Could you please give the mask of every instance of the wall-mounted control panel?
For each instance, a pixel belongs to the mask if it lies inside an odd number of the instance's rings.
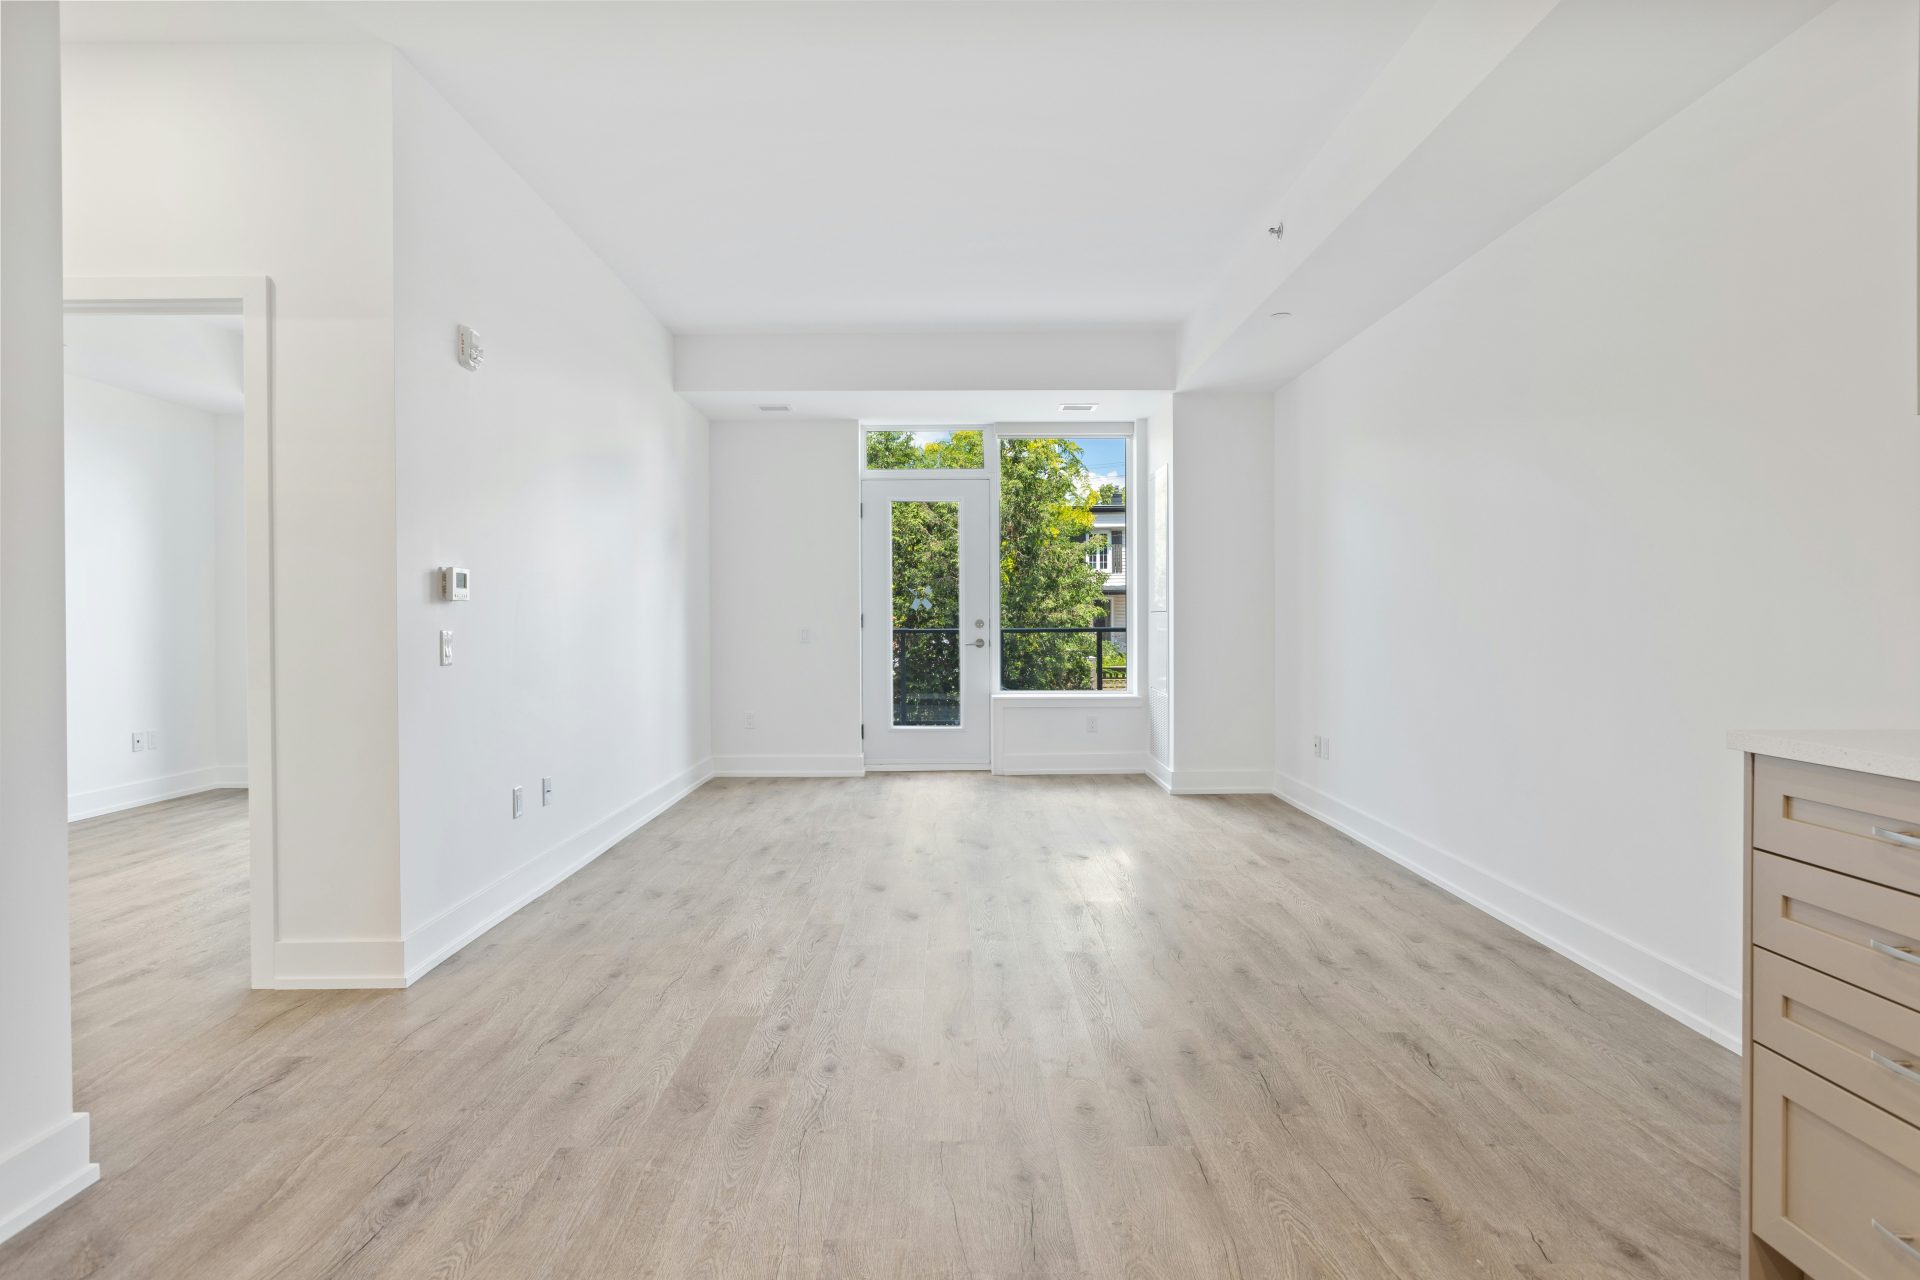
[[[443,567],[438,570],[439,582],[439,598],[444,601],[463,601],[470,599],[470,575],[467,569],[456,567]]]

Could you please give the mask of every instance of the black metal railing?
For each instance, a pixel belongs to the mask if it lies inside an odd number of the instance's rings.
[[[1125,625],[1078,627],[1005,627],[1001,629],[1000,688],[1021,691],[1067,691],[1085,689],[1127,688],[1128,663]],[[960,627],[895,627],[892,632],[892,697],[894,725],[950,726],[960,724]]]
[[[1110,683],[1125,689],[1127,676],[1126,626],[1120,625],[1078,627],[1003,627],[1000,658],[1001,688],[1022,691],[1080,689],[1090,660],[1092,689],[1105,690]],[[1023,642],[1011,637],[1041,638]],[[1085,642],[1075,643],[1072,637],[1087,637]]]
[[[951,726],[960,724],[959,687],[959,627],[893,628],[893,725]]]

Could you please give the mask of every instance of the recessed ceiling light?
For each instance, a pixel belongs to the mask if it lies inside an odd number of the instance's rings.
[[[1060,410],[1064,412],[1091,412],[1098,407],[1094,404],[1081,403],[1079,404],[1064,404],[1060,405]]]
[[[787,404],[763,404],[756,407],[762,412],[786,412],[790,411],[791,406]]]

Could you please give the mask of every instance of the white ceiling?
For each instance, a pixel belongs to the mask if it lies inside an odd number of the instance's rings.
[[[69,313],[64,321],[65,369],[67,373],[206,412],[235,415],[244,409],[241,317],[221,314],[165,315],[110,313]]]
[[[65,4],[68,39],[381,39],[395,44],[672,328],[679,332],[963,326],[1175,325],[1226,271],[1232,246],[1262,219],[1428,9],[1432,0],[1263,0],[1257,3],[724,3],[683,0],[659,3]]]

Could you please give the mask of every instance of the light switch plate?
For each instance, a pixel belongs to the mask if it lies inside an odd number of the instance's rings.
[[[441,666],[449,666],[453,664],[453,632],[449,630],[441,630],[439,634],[439,661]]]
[[[553,777],[543,777],[541,791],[543,807],[551,805],[553,797]]]
[[[523,788],[515,785],[512,789],[512,817],[516,819],[522,817],[524,810]]]

